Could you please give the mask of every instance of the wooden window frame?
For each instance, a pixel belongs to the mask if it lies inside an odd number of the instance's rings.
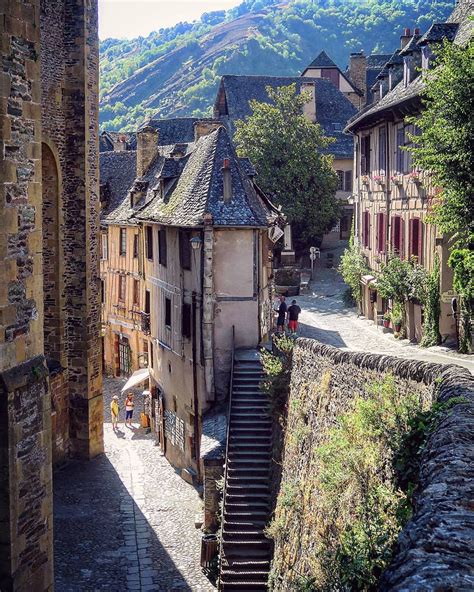
[[[347,192],[352,192],[353,184],[352,185],[353,179],[353,171],[351,170],[347,170],[349,171],[344,171],[344,190]]]
[[[119,255],[122,256],[126,256],[127,248],[127,229],[125,228],[120,228],[119,231]]]
[[[391,219],[391,248],[394,253],[399,256],[399,258],[403,260],[405,256],[404,227],[404,220],[402,216],[398,215],[394,215]]]
[[[126,276],[121,274],[119,274],[118,295],[118,300],[121,302],[125,302],[126,298]]]
[[[135,279],[133,281],[133,304],[137,306],[140,306],[140,281]]]
[[[171,330],[172,326],[172,303],[171,298],[165,297],[165,314],[164,323],[166,328],[170,330]]]
[[[153,261],[154,256],[153,249],[153,228],[151,225],[147,225],[145,228],[146,256],[149,261]]]
[[[371,223],[370,211],[366,210],[363,213],[362,234],[363,242],[363,246],[368,249],[370,249],[370,229]]]
[[[159,262],[162,266],[167,267],[167,234],[166,227],[159,229],[158,234],[158,251]]]
[[[139,237],[138,233],[134,233],[133,240],[133,258],[138,258],[139,256]]]
[[[409,241],[408,254],[410,258],[413,257],[417,257],[417,263],[421,265],[423,262],[423,244],[424,226],[422,221],[419,217],[415,217],[409,219]]]
[[[102,234],[101,232],[100,252],[100,256],[101,260],[107,260],[108,258],[108,234],[104,231]]]
[[[384,253],[386,249],[386,214],[380,211],[377,215],[377,241],[376,239],[377,247],[377,251],[380,253]]]
[[[179,235],[179,244],[180,258],[180,262],[182,269],[187,270],[191,270],[192,260],[192,247],[190,242],[191,238],[191,232],[184,230],[180,230]]]

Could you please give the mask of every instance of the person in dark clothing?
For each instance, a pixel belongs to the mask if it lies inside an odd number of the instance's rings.
[[[296,300],[293,300],[291,305],[288,309],[288,327],[291,333],[296,333],[298,329],[298,319],[301,312],[301,308],[297,305]]]
[[[285,296],[281,295],[280,298],[280,305],[278,311],[277,328],[277,332],[284,332],[285,318],[286,318],[287,310],[287,305],[285,301]]]

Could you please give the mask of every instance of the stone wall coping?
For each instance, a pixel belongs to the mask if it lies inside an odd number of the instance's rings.
[[[393,376],[434,386],[437,401],[444,402],[456,399],[443,415],[437,427],[429,438],[421,459],[419,491],[415,500],[414,514],[400,534],[394,559],[382,578],[379,589],[387,591],[408,592],[412,590],[474,590],[474,554],[471,549],[474,538],[474,376],[465,368],[450,364],[446,365],[403,359],[391,356],[370,353],[342,351],[307,338],[299,338],[296,342],[295,354],[299,352],[326,358],[334,365],[349,365],[382,373],[392,372]]]

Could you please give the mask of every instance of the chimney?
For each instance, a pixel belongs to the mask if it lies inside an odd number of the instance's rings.
[[[310,94],[310,100],[303,105],[303,113],[311,123],[316,123],[316,96],[315,94],[316,90],[315,83],[310,83],[306,82],[301,84],[301,93],[306,92]]]
[[[353,52],[350,54],[349,65],[349,77],[353,84],[363,93],[364,101],[367,97],[366,75],[367,67],[367,58],[362,50],[359,52]]]
[[[213,120],[207,119],[209,120],[199,120],[194,123],[194,140],[197,141],[202,137],[206,136],[223,126],[222,122],[218,120]]]
[[[113,146],[114,151],[125,151],[127,148],[127,141],[126,136],[122,135],[121,135],[116,139],[118,140],[114,141]]]
[[[415,28],[414,31],[414,35],[416,36],[420,35],[420,30],[419,28]]]
[[[137,132],[137,177],[142,177],[146,172],[154,158],[158,154],[159,146],[158,144],[159,134],[158,130],[148,125]]]
[[[411,38],[411,32],[410,28],[405,28],[403,34],[400,38],[400,49],[403,49],[408,43]]]
[[[223,200],[225,204],[231,203],[232,198],[232,183],[230,163],[230,158],[224,158],[223,161],[222,173],[223,175]]]

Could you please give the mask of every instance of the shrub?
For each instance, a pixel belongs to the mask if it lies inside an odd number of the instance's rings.
[[[291,374],[291,369],[292,353],[294,345],[294,339],[285,336],[274,337],[274,349],[276,353],[271,353],[264,349],[261,352],[262,363],[266,378],[262,385],[270,400],[270,412],[279,419],[283,412],[287,404]]]
[[[341,257],[341,262],[338,269],[345,282],[349,286],[352,297],[358,304],[361,300],[361,284],[360,284],[362,276],[367,273],[369,269],[363,256],[360,252],[358,247],[351,238],[348,249],[346,249]]]

